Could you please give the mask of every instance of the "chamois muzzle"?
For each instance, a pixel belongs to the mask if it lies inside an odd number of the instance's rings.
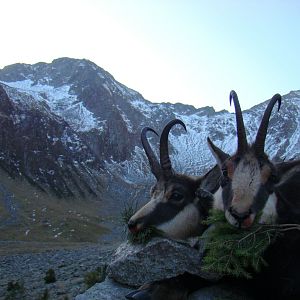
[[[255,217],[255,214],[252,213],[251,209],[241,213],[237,212],[233,207],[230,207],[228,210],[227,216],[226,216],[228,220],[228,212],[230,215],[229,220],[231,224],[240,228],[247,228],[251,226]],[[231,216],[234,220],[234,225],[232,222]]]
[[[247,221],[251,214],[251,209],[242,213],[239,213],[231,206],[229,209],[230,214],[235,218],[239,225],[239,227],[246,221]],[[248,224],[250,222],[246,222],[246,226],[247,228],[247,224],[250,225],[252,224]]]
[[[131,233],[136,233],[142,230],[143,226],[142,223],[139,222],[135,220],[132,220],[130,219],[127,225],[129,230],[130,230]]]

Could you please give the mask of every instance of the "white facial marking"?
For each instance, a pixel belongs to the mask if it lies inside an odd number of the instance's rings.
[[[196,231],[198,227],[199,221],[199,214],[198,210],[195,205],[191,203],[184,207],[184,209],[177,214],[174,218],[164,223],[157,226],[158,229],[164,231],[168,237],[178,239],[185,239],[193,235]]]
[[[151,200],[147,203],[133,215],[130,219],[130,220],[134,221],[134,220],[145,216],[146,215],[150,214],[155,208],[157,204],[163,200],[164,196],[164,192],[162,191],[158,193],[156,193],[154,194]]]
[[[259,223],[264,224],[273,224],[276,222],[277,214],[276,206],[277,202],[277,198],[275,194],[276,193],[274,193],[270,195],[266,203],[262,212],[262,215],[259,220]]]
[[[213,205],[213,209],[216,209],[224,211],[224,207],[222,195],[222,189],[220,186],[219,189],[213,194],[214,198]]]
[[[250,155],[246,155],[238,164],[233,175],[232,182],[232,189],[233,193],[232,206],[238,213],[242,213],[248,210],[252,204],[255,196],[260,186],[261,182],[260,169],[258,163],[256,159]]]

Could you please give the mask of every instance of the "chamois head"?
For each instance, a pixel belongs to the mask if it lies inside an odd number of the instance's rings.
[[[278,168],[270,161],[264,150],[265,141],[270,117],[274,105],[278,102],[278,110],[280,109],[281,101],[281,97],[278,93],[272,97],[265,111],[254,142],[251,146],[247,143],[246,134],[241,110],[237,95],[233,90],[230,94],[230,105],[233,99],[236,114],[237,134],[238,144],[236,153],[232,156],[230,156],[214,145],[208,137],[208,143],[213,154],[217,161],[222,173],[220,182],[221,188],[221,198],[224,211],[227,219],[232,225],[245,228],[251,226],[257,213],[261,211],[265,208],[268,198],[274,192],[274,188],[279,180]]]
[[[177,173],[173,169],[169,156],[168,145],[168,136],[171,129],[174,125],[179,124],[186,130],[185,124],[178,119],[174,119],[166,125],[162,132],[160,139],[160,161],[159,163],[149,144],[146,137],[147,132],[157,133],[152,129],[147,127],[142,130],[141,137],[142,143],[151,167],[152,172],[156,178],[157,182],[151,189],[150,196],[150,201],[133,215],[128,222],[128,227],[131,232],[135,233],[141,231],[148,226],[153,226],[165,233],[166,236],[178,239],[183,239],[200,233],[203,228],[201,221],[205,216],[201,215],[207,213],[208,209],[200,209],[201,206],[210,205],[212,201],[205,201],[200,202],[196,194],[198,188],[202,179]]]

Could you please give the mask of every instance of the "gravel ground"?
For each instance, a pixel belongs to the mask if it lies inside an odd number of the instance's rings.
[[[39,253],[16,254],[4,255],[0,255],[0,299],[4,299],[8,295],[7,288],[9,282],[14,282],[18,281],[24,283],[25,293],[18,299],[42,299],[43,293],[47,289],[49,293],[49,299],[61,300],[74,299],[74,297],[87,289],[84,280],[84,275],[89,272],[95,271],[97,267],[105,265],[110,262],[110,257],[117,245],[96,244],[77,249],[62,249],[50,250]],[[56,277],[56,282],[48,284],[45,283],[44,278],[48,269],[54,269]],[[5,242],[1,242],[2,248]]]

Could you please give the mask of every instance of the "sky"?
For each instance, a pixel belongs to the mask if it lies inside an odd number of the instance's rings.
[[[145,99],[155,102],[179,102],[196,106],[194,107],[212,106],[217,110],[225,109],[230,110],[228,98],[230,90],[234,89],[238,95],[243,110],[272,97],[276,93],[285,94],[292,90],[300,90],[300,1],[294,0],[131,0],[0,0],[1,9],[0,18],[1,37],[0,52],[0,68],[18,62],[25,63],[50,62],[54,59],[61,57],[84,58],[92,61],[113,75],[116,80],[141,93]]]

